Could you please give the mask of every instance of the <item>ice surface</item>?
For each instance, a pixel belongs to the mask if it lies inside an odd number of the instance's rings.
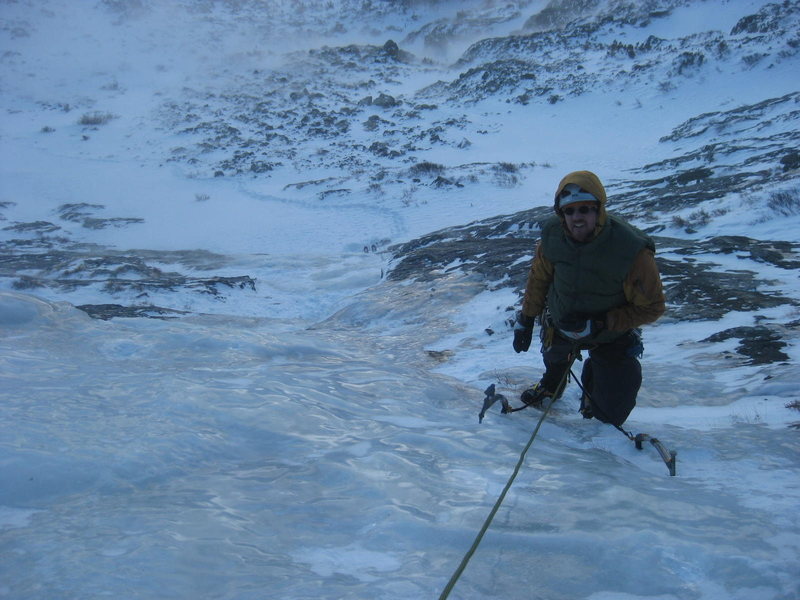
[[[2,295],[2,305],[25,317],[2,327],[2,422],[15,424],[4,431],[0,500],[6,597],[96,596],[132,588],[138,597],[263,597],[267,587],[270,597],[429,597],[439,590],[468,547],[506,481],[538,415],[534,410],[505,417],[494,411],[478,426],[479,392],[398,359],[379,333],[318,328],[275,331],[268,320],[198,317],[166,322],[132,319],[98,322],[67,306],[48,305],[25,295]],[[679,407],[638,409],[628,426],[655,432],[679,452],[678,477],[670,478],[652,447],[639,452],[619,432],[579,417],[574,395],[568,395],[544,426],[511,493],[459,585],[458,597],[602,597],[601,591],[635,597],[782,598],[795,586],[798,439],[777,404],[755,396],[722,406],[696,392]],[[411,335],[394,340],[409,350]]]

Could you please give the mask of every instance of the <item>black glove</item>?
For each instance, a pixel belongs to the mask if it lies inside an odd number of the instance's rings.
[[[576,341],[587,340],[596,336],[601,330],[605,328],[605,322],[603,317],[591,317],[584,315],[571,314],[562,318],[559,322],[557,326],[561,335],[571,340]]]
[[[516,353],[527,352],[531,344],[533,329],[535,318],[524,315],[522,312],[518,313],[516,322],[514,328],[514,333],[513,347]]]

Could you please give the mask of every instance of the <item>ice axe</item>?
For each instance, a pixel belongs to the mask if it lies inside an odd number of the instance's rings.
[[[500,401],[502,405],[502,413],[505,414],[512,411],[512,410],[508,401],[502,394],[495,394],[495,385],[493,382],[485,391],[485,396],[483,406],[481,411],[479,414],[479,422],[481,424],[487,410],[498,401]]]

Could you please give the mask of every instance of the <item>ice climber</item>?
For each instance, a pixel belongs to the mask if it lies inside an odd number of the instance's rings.
[[[641,381],[641,366],[638,360],[643,350],[640,327],[659,318],[665,312],[665,298],[655,258],[654,242],[649,237],[619,217],[606,212],[606,192],[599,178],[589,170],[569,173],[560,183],[555,196],[555,215],[544,223],[529,274],[525,292],[514,330],[513,348],[517,352],[527,352],[531,343],[534,324],[537,317],[541,326],[539,334],[545,371],[540,381],[521,395],[522,402],[540,407],[545,399],[553,397],[570,364],[570,354],[576,349],[588,351],[580,379],[584,389],[580,411],[586,417],[621,426],[634,408]]]

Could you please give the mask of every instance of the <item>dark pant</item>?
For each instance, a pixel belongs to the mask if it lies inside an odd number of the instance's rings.
[[[638,331],[632,330],[612,342],[588,348],[589,357],[584,361],[581,376],[581,383],[588,395],[588,399],[584,400],[594,417],[603,422],[621,426],[634,408],[638,392],[642,381],[641,366],[637,358],[642,352],[641,338]],[[555,333],[551,340],[544,341],[546,327],[542,329],[543,338],[542,353],[546,370],[541,382],[545,388],[554,392],[562,380],[569,365],[570,354],[573,349],[573,343]]]

